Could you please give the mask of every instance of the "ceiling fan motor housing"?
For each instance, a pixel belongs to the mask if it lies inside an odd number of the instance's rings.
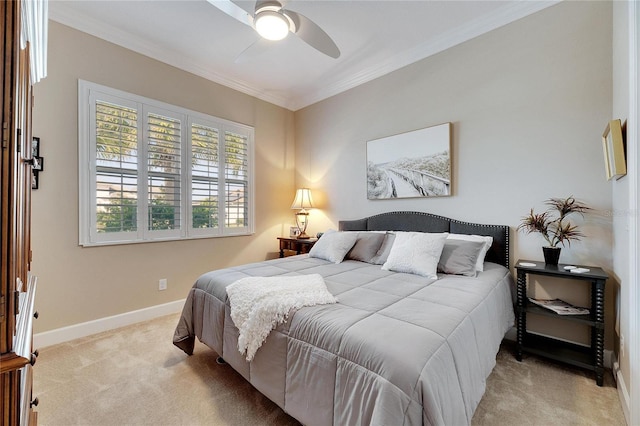
[[[286,37],[289,31],[295,33],[297,28],[293,19],[287,15],[285,10],[282,9],[282,5],[276,1],[259,2],[256,6],[254,17],[254,26],[257,32],[263,37],[270,40],[280,40]]]

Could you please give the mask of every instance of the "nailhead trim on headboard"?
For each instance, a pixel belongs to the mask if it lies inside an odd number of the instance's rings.
[[[504,225],[482,224],[467,222],[425,212],[407,211],[396,211],[383,213],[356,220],[339,221],[339,230],[374,230],[432,232],[444,232],[451,231],[452,226],[457,233],[493,236],[494,242],[487,256],[492,260],[508,268],[510,264],[510,248],[509,227]],[[384,223],[386,228],[394,229],[372,229],[371,222]],[[448,223],[448,229],[443,228],[444,222]],[[434,229],[429,229],[428,225],[432,225]]]

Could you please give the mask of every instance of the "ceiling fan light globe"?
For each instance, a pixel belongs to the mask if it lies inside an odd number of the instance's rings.
[[[290,27],[287,19],[281,14],[274,11],[266,10],[258,13],[255,17],[255,29],[264,39],[275,41],[284,39],[288,35]]]

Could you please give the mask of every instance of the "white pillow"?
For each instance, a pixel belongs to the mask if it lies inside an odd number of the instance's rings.
[[[341,232],[330,230],[323,234],[320,238],[314,245],[309,252],[309,256],[326,260],[337,264],[342,262],[345,256],[354,245],[356,242],[358,236],[358,232]]]
[[[486,254],[491,246],[493,242],[493,238],[489,236],[470,235],[464,234],[450,234],[447,238],[461,240],[479,242],[483,242],[484,246],[480,252],[477,259],[476,264],[476,271],[482,272],[484,269],[484,261]]]
[[[395,239],[387,260],[381,269],[416,274],[434,279],[437,279],[437,267],[448,233],[395,232]]]

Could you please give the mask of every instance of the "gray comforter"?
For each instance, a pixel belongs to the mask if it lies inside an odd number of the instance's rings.
[[[468,425],[485,390],[485,382],[494,366],[499,344],[514,320],[511,290],[513,283],[511,275],[505,267],[485,262],[485,270],[476,278],[442,275],[436,281],[416,275],[384,271],[377,265],[354,261],[336,264],[302,255],[219,270],[204,274],[195,283],[188,296],[174,336],[174,344],[191,355],[195,336],[218,353],[257,389],[302,423],[310,425]],[[319,273],[339,302],[335,304],[302,308],[289,316],[288,321],[273,330],[251,363],[246,362],[237,347],[238,330],[231,320],[225,287],[242,277],[307,274]]]

